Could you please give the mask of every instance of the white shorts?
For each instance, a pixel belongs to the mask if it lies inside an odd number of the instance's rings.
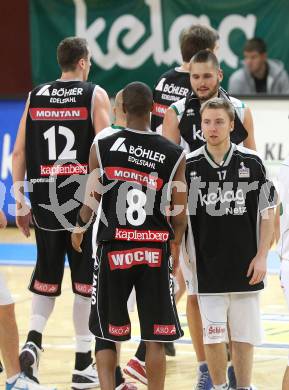
[[[14,303],[14,301],[8,288],[6,284],[5,279],[2,273],[0,273],[0,305],[9,305]]]
[[[289,309],[289,261],[285,260],[283,260],[281,261],[280,272],[281,286],[284,292],[285,298]]]
[[[198,298],[203,327],[203,334],[204,344],[210,344],[228,342],[228,325],[230,330],[230,337],[232,341],[248,343],[254,345],[261,345],[263,333],[262,330],[259,297],[259,293],[240,293],[216,295],[199,295]]]

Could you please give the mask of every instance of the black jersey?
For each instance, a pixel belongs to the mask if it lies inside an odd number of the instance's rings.
[[[95,144],[97,156],[103,175],[102,213],[99,224],[97,238],[97,242],[114,240],[131,241],[151,241],[166,242],[173,237],[173,232],[166,216],[166,210],[170,196],[170,185],[180,161],[184,154],[183,149],[156,133],[150,131],[146,132],[129,129],[125,129],[103,139],[96,140]]]
[[[186,96],[191,89],[190,81],[189,72],[183,71],[178,70],[178,68],[174,68],[163,74],[157,82],[153,92],[153,99],[154,101],[152,114],[151,119],[151,130],[161,133],[162,131],[162,125],[165,112],[170,105],[180,99]]]
[[[198,292],[203,294],[235,292],[245,292],[259,290],[264,287],[263,282],[252,286],[248,284],[250,279],[246,276],[250,263],[257,253],[259,220],[260,212],[276,205],[276,194],[272,183],[268,181],[263,163],[256,153],[243,147],[231,144],[231,148],[221,165],[216,164],[212,159],[204,146],[187,155],[186,177],[190,187],[188,205],[190,214],[187,241],[191,259],[196,258],[196,262],[198,285]]]
[[[79,176],[88,173],[88,162],[90,147],[94,137],[94,132],[92,120],[92,101],[94,96],[95,84],[73,80],[71,81],[54,81],[37,87],[30,93],[30,100],[26,123],[26,154],[27,178],[30,183],[30,197],[35,223],[41,228],[51,230],[61,230],[70,228],[76,219],[77,208],[80,199],[73,201],[75,193],[79,187]]]
[[[201,103],[194,93],[190,92],[186,97],[175,102],[171,107],[176,113],[179,124],[179,128],[182,139],[181,145],[184,146],[187,151],[193,151],[202,146],[205,142],[201,128],[201,118],[200,111]],[[231,96],[223,89],[219,87],[219,96],[226,100],[229,100],[234,107],[235,113],[234,128],[230,135],[232,143],[238,144],[244,141],[247,137],[248,133],[243,124],[245,112],[245,106],[243,102]]]

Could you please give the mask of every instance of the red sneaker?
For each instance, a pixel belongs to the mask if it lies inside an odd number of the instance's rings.
[[[146,385],[148,384],[145,366],[141,365],[137,359],[132,358],[127,364],[125,368],[123,370],[124,373],[129,376],[136,380],[137,380]]]
[[[137,386],[134,383],[130,382],[125,382],[123,383],[117,387],[116,388],[115,390],[137,390]]]

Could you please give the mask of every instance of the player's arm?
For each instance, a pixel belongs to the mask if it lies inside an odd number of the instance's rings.
[[[7,225],[7,220],[5,215],[3,211],[1,209],[0,211],[0,228],[5,228]]]
[[[21,118],[16,139],[13,151],[12,158],[12,173],[14,189],[14,193],[16,204],[16,224],[18,227],[26,237],[30,237],[30,230],[29,226],[31,219],[30,209],[29,208],[25,201],[24,192],[24,182],[26,170],[26,159],[25,144],[26,122],[28,112],[29,104],[29,98],[26,103],[25,109]]]
[[[180,250],[183,236],[185,232],[187,225],[187,217],[186,213],[187,207],[187,187],[185,175],[185,167],[186,161],[184,156],[181,161],[177,169],[173,180],[175,184],[173,185],[171,199],[171,210],[173,210],[171,218],[171,224],[173,228],[174,232],[174,239],[170,241],[171,251],[174,263],[174,271],[176,271],[178,265],[179,259]],[[174,213],[174,210],[178,212]]]
[[[245,109],[244,116],[244,120],[243,124],[248,133],[248,135],[246,139],[244,141],[244,146],[247,148],[254,150],[256,150],[256,145],[254,135],[254,128],[253,119],[251,111],[247,106]]]
[[[171,107],[166,110],[166,111],[163,122],[162,129],[162,134],[164,137],[177,144],[180,144],[181,136],[180,138],[179,122],[175,110]]]
[[[90,151],[89,160],[89,169],[90,173],[86,185],[84,203],[80,209],[78,213],[76,228],[71,236],[72,245],[75,250],[82,253],[81,244],[83,239],[83,235],[86,230],[90,224],[93,218],[94,212],[96,214],[99,203],[101,199],[101,184],[99,180],[99,176],[100,168],[99,163],[97,158],[95,150],[95,146],[93,145]]]
[[[93,113],[93,124],[95,132],[95,134],[99,133],[102,130],[110,125],[110,116],[111,106],[109,98],[105,90],[97,85],[95,92],[94,102]]]
[[[280,220],[281,204],[279,203],[276,209],[275,217],[274,222],[274,242],[277,244],[280,238]]]
[[[249,284],[252,285],[260,283],[265,277],[267,269],[267,256],[271,245],[272,237],[274,233],[274,208],[264,210],[261,214],[261,218],[259,238],[258,250],[256,255],[251,262],[248,270],[247,277],[251,277]]]

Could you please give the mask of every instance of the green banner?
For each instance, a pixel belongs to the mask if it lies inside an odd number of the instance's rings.
[[[30,0],[30,22],[32,69],[32,76],[34,85],[56,79],[60,73],[56,60],[56,48],[60,40],[68,36],[76,35],[87,38],[92,54],[92,64],[90,80],[103,86],[111,96],[131,81],[139,80],[153,86],[158,77],[165,71],[181,62],[179,47],[179,35],[182,29],[194,23],[210,25],[220,33],[220,46],[219,57],[225,78],[222,85],[226,88],[228,79],[231,73],[241,66],[243,44],[246,40],[255,36],[263,38],[268,45],[268,57],[282,60],[289,72],[289,50],[285,49],[289,38],[289,26],[288,22],[289,8],[288,0],[265,1],[261,0],[245,0],[241,2],[234,0],[150,0]]]

